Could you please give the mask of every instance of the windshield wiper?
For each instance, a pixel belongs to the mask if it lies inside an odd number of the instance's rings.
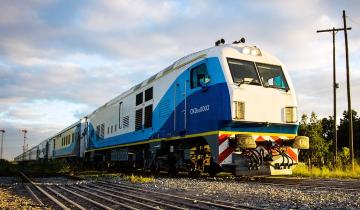
[[[246,78],[247,79],[242,78],[234,82],[235,83],[239,86],[243,84],[259,85],[261,85],[261,84],[258,80],[254,79],[249,80]]]
[[[287,87],[283,87],[285,88],[273,85],[265,84],[264,84],[264,87],[267,88],[272,88],[279,89],[287,91],[285,92],[289,91],[289,88]]]

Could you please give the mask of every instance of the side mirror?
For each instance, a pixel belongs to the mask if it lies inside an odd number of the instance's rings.
[[[211,80],[210,76],[208,75],[199,75],[199,82],[202,87],[207,87],[207,85]]]

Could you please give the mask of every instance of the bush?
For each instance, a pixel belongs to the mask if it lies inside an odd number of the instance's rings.
[[[17,174],[17,165],[14,164],[6,160],[2,159],[0,159],[0,176],[12,176]]]

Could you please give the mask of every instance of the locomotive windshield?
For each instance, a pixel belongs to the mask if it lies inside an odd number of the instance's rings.
[[[270,65],[268,64],[256,63],[257,67],[258,70],[263,83],[264,87],[270,87],[284,89],[288,89],[288,86],[286,81],[282,70],[280,66]]]
[[[240,85],[245,83],[248,84],[259,85],[263,84],[264,87],[283,89],[288,90],[288,85],[282,70],[281,66],[259,63],[229,58],[227,58],[229,67],[233,80],[233,82]],[[260,83],[259,75],[262,81]]]
[[[256,69],[254,62],[240,60],[228,58],[228,62],[231,73],[233,80],[234,83],[242,84],[244,83],[257,85],[261,85]]]

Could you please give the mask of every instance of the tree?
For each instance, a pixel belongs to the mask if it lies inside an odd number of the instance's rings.
[[[340,124],[338,128],[338,138],[339,142],[338,143],[340,147],[349,147],[349,137],[348,133],[349,123],[349,116],[347,111],[344,111],[343,114],[343,118],[340,119]],[[353,120],[354,144],[354,151],[358,153],[360,149],[360,119],[357,115],[357,112],[353,110],[352,111]]]
[[[312,112],[309,120],[307,115],[303,115],[299,127],[299,135],[304,135],[309,137],[310,141],[310,149],[304,152],[304,156],[307,160],[309,166],[315,165],[322,166],[329,161],[329,148],[332,142],[327,141],[324,136],[323,129],[322,121],[318,120],[316,114]]]

